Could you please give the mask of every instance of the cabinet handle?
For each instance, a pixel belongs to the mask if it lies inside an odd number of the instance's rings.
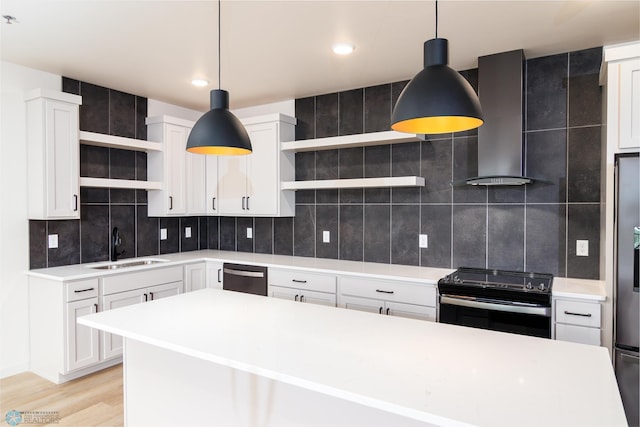
[[[145,302],[148,301],[148,296],[145,292],[143,295],[144,295],[144,300]]]
[[[154,296],[153,292],[149,292],[150,298],[151,302],[152,301],[154,300]]]
[[[389,315],[390,314],[390,310],[388,307],[386,310],[386,315]]]
[[[295,300],[297,303],[298,299],[298,296],[300,296],[296,294],[294,298],[294,302]]]
[[[173,208],[173,197],[171,196],[169,196],[169,200],[170,204],[169,206],[169,210],[172,210]]]
[[[304,295],[300,295],[300,302],[304,302]]]
[[[217,273],[217,277],[218,283],[221,283],[221,275],[220,277],[221,271],[223,269],[218,269]]]
[[[395,292],[393,291],[388,291],[377,289],[376,288],[376,292],[381,293],[388,294],[392,294]]]
[[[585,317],[592,317],[592,314],[590,313],[580,313],[570,312],[565,310],[564,313],[565,315],[569,315]]]
[[[248,195],[246,198],[246,209],[249,210],[250,210],[249,205],[249,201],[250,197]]]
[[[78,211],[78,195],[76,194],[74,194],[74,202],[75,204],[74,211]]]
[[[93,305],[95,309],[95,313],[99,312],[98,311],[98,304],[95,304]]]
[[[79,290],[74,290],[74,293],[80,293],[94,290],[96,288],[90,287],[92,288],[88,288]]]
[[[216,210],[215,205],[215,199],[217,198],[213,197],[212,200],[212,210],[214,211]]]
[[[382,314],[383,308],[384,307],[379,307],[379,314]]]
[[[296,283],[300,283],[305,284],[308,282],[306,280],[302,280],[292,279],[292,282]]]

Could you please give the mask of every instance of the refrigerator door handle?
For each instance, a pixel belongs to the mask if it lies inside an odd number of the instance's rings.
[[[638,364],[640,363],[640,357],[631,355],[626,353],[621,353],[620,355],[623,362]]]

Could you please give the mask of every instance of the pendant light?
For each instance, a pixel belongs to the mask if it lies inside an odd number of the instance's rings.
[[[436,38],[424,42],[424,68],[409,82],[400,95],[392,113],[391,128],[397,131],[418,134],[433,134],[457,132],[479,127],[483,122],[483,116],[478,98],[470,83],[448,65],[448,40],[439,38],[437,33],[438,25],[438,3],[436,0]]]
[[[210,91],[210,110],[206,113],[196,122],[189,135],[187,142],[186,150],[192,153],[215,155],[243,155],[252,153],[251,143],[247,133],[241,122],[229,110],[229,95],[227,91],[220,89],[221,53],[220,35],[221,31],[220,8],[220,0],[218,0],[218,89]]]

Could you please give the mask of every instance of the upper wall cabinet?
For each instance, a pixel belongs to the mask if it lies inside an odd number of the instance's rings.
[[[27,112],[27,144],[28,166],[29,219],[80,219],[79,180],[79,106],[82,102],[82,97],[70,94],[42,89],[37,89],[27,93],[25,97]]]
[[[290,190],[281,190],[281,182],[294,180],[295,171],[295,161],[294,152],[281,151],[281,142],[294,140],[296,119],[282,114],[273,114],[241,120],[247,131],[251,140],[253,152],[245,156],[222,156],[218,158],[218,182],[219,214],[238,216],[295,216],[295,192]]]
[[[622,151],[630,150],[634,151],[640,148],[640,41],[637,42],[604,47],[601,84],[606,84],[606,112],[607,138],[609,150]]]
[[[148,153],[148,176],[150,181],[162,181],[162,190],[148,191],[148,211],[150,216],[176,216],[205,214],[207,209],[205,187],[205,157],[186,152],[187,139],[194,123],[186,120],[165,116],[147,118],[146,122],[147,126],[148,140],[162,144],[163,150]]]

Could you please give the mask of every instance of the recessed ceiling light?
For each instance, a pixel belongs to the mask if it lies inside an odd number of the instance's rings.
[[[202,79],[193,79],[191,83],[195,86],[199,87],[203,87],[208,86],[209,82],[208,80]]]
[[[350,43],[334,43],[332,47],[334,53],[340,55],[347,55],[352,53],[355,49],[355,45],[354,45]]]

